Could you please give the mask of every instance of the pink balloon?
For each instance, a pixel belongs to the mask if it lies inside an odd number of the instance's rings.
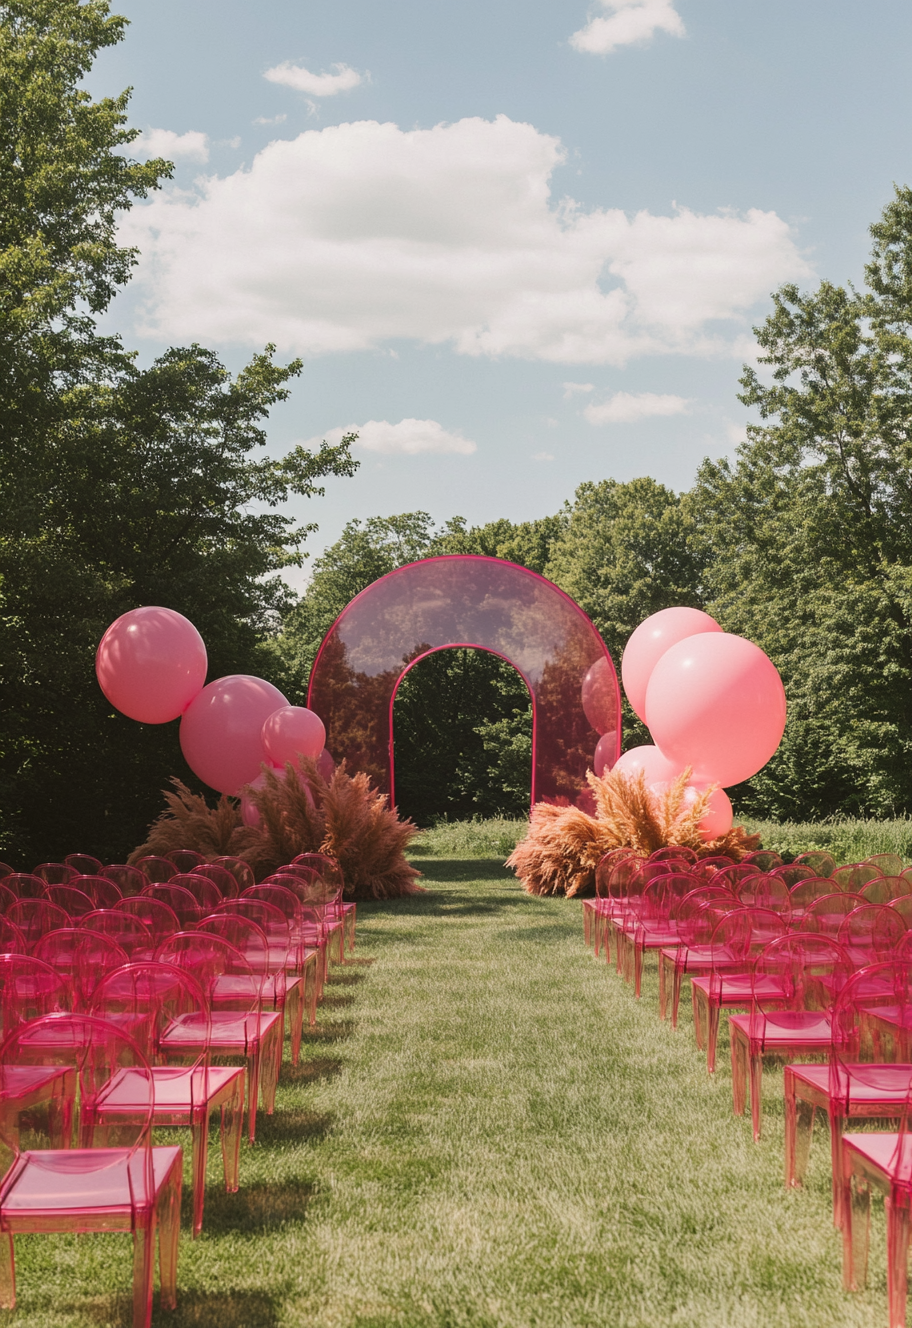
[[[255,804],[245,792],[241,795],[240,812],[242,821],[251,828],[257,828],[260,823],[260,814]],[[248,787],[258,792],[264,788],[266,783],[265,772],[261,771],[257,778],[251,781]],[[286,771],[284,767],[272,767],[272,773],[281,781],[286,778]],[[313,807],[314,801],[309,789],[305,784],[304,790],[308,803]]]
[[[331,781],[337,765],[325,746],[316,761],[318,772],[327,783]]]
[[[641,745],[630,749],[619,757],[613,768],[628,775],[635,775],[641,771],[645,773],[647,784],[652,784],[674,780],[683,772],[684,765],[675,764],[655,746]]]
[[[315,713],[304,707],[289,705],[276,710],[265,721],[262,732],[263,746],[268,756],[275,764],[283,766],[289,761],[297,764],[299,754],[316,761],[324,747],[326,733],[323,723]]]
[[[730,801],[723,789],[717,787],[711,796],[707,812],[697,825],[702,838],[708,842],[721,836],[731,829],[733,821],[733,809]],[[681,807],[681,813],[689,810],[706,790],[707,785],[697,786],[688,783],[683,792]],[[671,782],[660,782],[650,785],[650,791],[657,795],[667,793]]]
[[[646,695],[646,720],[655,742],[671,760],[694,767],[694,781],[732,786],[756,774],[776,751],[786,724],[786,701],[782,682],[773,663],[758,646],[741,637],[724,633],[705,633],[682,640],[664,653],[653,670]]]
[[[593,762],[594,773],[600,777],[606,770],[610,770],[616,763],[618,739],[616,731],[609,731],[600,738],[595,750]]]
[[[95,665],[98,682],[106,698],[118,711],[139,722],[156,724],[170,722],[180,716],[204,686],[207,669],[207,653],[202,637],[189,620],[170,608],[147,606],[127,612],[110,625],[97,648]]]
[[[230,675],[212,682],[199,693],[184,713],[180,729],[180,744],[188,765],[202,781],[220,792],[236,794],[241,786],[254,780],[260,773],[261,764],[267,760],[261,737],[264,722],[273,711],[288,704],[286,698],[274,686],[259,678],[248,675]]]
[[[616,728],[617,722],[618,699],[616,678],[608,660],[603,655],[593,663],[583,679],[581,697],[584,713],[595,731],[602,735]]]
[[[682,640],[703,633],[722,633],[722,628],[708,614],[696,609],[685,607],[672,607],[653,614],[637,627],[627,642],[622,658],[622,679],[625,692],[631,706],[640,719],[646,722],[645,701],[648,683],[654,667],[665,651]]]

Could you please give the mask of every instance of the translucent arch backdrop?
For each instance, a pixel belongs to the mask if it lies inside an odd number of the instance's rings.
[[[573,803],[585,786],[585,775],[601,733],[616,735],[611,765],[621,750],[620,696],[615,669],[603,641],[589,618],[569,596],[537,573],[500,559],[474,555],[452,555],[408,563],[370,585],[346,606],[323,641],[311,672],[307,705],[320,716],[327,728],[327,746],[336,760],[346,759],[351,770],[365,770],[394,803],[393,707],[398,686],[409,669],[427,655],[446,648],[465,647],[486,650],[507,660],[520,673],[529,689],[533,710],[532,801],[565,797]],[[584,713],[581,694],[584,677],[598,663],[601,703],[597,730]]]

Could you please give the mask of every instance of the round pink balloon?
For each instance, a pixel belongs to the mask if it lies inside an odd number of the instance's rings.
[[[262,726],[273,711],[288,704],[281,692],[265,680],[248,675],[229,675],[210,683],[197,695],[183,715],[180,730],[180,744],[188,765],[202,781],[220,792],[236,794],[243,784],[252,782],[260,773],[261,764],[267,760],[262,743]]]
[[[189,620],[170,608],[147,606],[127,612],[112,623],[103,636],[96,652],[96,675],[104,695],[115,708],[132,719],[145,723],[166,723],[178,718],[203,688],[207,670],[207,653],[202,637]]]
[[[256,806],[245,792],[241,795],[240,812],[242,820],[246,825],[252,828],[258,828],[260,823],[260,815]],[[257,778],[251,781],[248,787],[258,792],[265,788],[265,772],[261,771]],[[272,770],[280,780],[285,777],[285,770],[282,768]]]
[[[594,773],[599,777],[607,770],[612,769],[616,761],[617,743],[617,732],[609,731],[600,738],[595,750],[593,762]]]
[[[723,633],[704,633],[681,641],[665,652],[654,668],[646,695],[646,720],[655,742],[673,762],[694,767],[694,783],[734,785],[755,775],[775,753],[783,734],[786,720],[786,701],[782,682],[773,663],[758,646],[742,637]]]
[[[595,731],[603,735],[617,727],[617,686],[613,670],[608,660],[603,655],[593,663],[584,677],[581,690],[581,697],[584,713]]]
[[[708,842],[720,837],[731,829],[733,822],[733,809],[728,796],[722,788],[717,788],[711,796],[707,812],[699,823],[698,827],[702,838]],[[682,801],[682,810],[687,811],[705,791],[706,786],[687,785]]]
[[[326,733],[323,723],[315,713],[304,707],[288,705],[275,710],[265,721],[262,732],[263,746],[270,760],[281,766],[290,761],[297,764],[299,754],[316,761],[324,747]]]
[[[328,784],[331,780],[336,768],[336,764],[325,746],[317,759],[317,770],[320,775]]]
[[[684,766],[671,761],[654,745],[641,745],[630,749],[619,757],[613,768],[628,775],[635,775],[642,771],[645,775],[647,784],[653,784],[676,779],[683,772]]]
[[[649,680],[656,663],[669,648],[685,638],[704,633],[722,633],[722,628],[708,614],[696,609],[685,607],[672,607],[653,614],[637,627],[627,642],[622,658],[622,679],[625,692],[631,706],[640,719],[646,722],[645,701]]]

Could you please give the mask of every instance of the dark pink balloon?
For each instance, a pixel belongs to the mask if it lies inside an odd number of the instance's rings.
[[[617,726],[617,682],[613,667],[605,657],[600,657],[590,667],[584,677],[581,690],[582,706],[587,719],[597,733],[603,735]]]
[[[254,781],[261,772],[261,765],[268,762],[262,743],[263,724],[272,712],[289,703],[279,690],[264,680],[250,675],[230,675],[212,682],[200,692],[184,713],[180,729],[181,748],[189,766],[202,781],[220,792],[237,795],[243,785]]]
[[[776,667],[759,647],[742,637],[723,633],[703,633],[681,641],[662,654],[653,671],[646,696],[646,720],[655,742],[673,762],[694,767],[694,783],[719,783],[727,788],[755,775],[775,753],[783,734],[786,720],[786,698]]]
[[[617,746],[617,732],[609,731],[600,738],[595,750],[593,764],[594,773],[600,777],[606,770],[610,770],[615,765]]]
[[[336,763],[325,747],[324,748],[317,759],[317,769],[322,778],[327,782],[331,780],[336,768]]]
[[[278,709],[269,716],[263,725],[262,736],[265,751],[273,763],[283,766],[289,761],[297,765],[299,754],[316,761],[324,747],[326,734],[323,722],[314,712],[304,707],[289,705]]]
[[[650,616],[635,629],[628,641],[622,657],[622,681],[629,703],[639,718],[645,722],[645,698],[650,677],[657,662],[671,646],[696,634],[722,632],[722,628],[707,614],[697,609],[680,606],[662,610]]]
[[[646,781],[649,785],[673,780],[683,772],[684,766],[672,762],[654,745],[641,745],[630,749],[619,757],[613,768],[628,775],[635,775],[641,771],[645,773]]]
[[[198,631],[188,619],[173,610],[157,606],[145,606],[122,615],[107,629],[97,649],[95,666],[98,682],[106,698],[118,711],[139,722],[156,724],[169,722],[179,718],[204,686],[207,668],[206,648]]]

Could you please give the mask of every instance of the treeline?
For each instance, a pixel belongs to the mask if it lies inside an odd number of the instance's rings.
[[[850,813],[884,816],[912,812],[910,685],[912,681],[912,191],[900,188],[876,225],[864,292],[823,283],[811,295],[784,287],[758,336],[764,359],[743,377],[741,399],[759,418],[734,463],[704,463],[690,492],[678,495],[650,479],[585,483],[563,511],[534,522],[470,527],[458,517],[437,529],[424,512],[352,523],[315,564],[307,593],[297,603],[280,577],[306,537],[280,511],[289,494],[318,495],[321,477],[353,473],[349,442],[272,459],[261,452],[268,409],[286,396],[299,365],[275,365],[270,347],[234,377],[202,346],[174,348],[144,370],[117,337],[100,335],[96,321],[128,278],[137,255],[117,243],[116,217],[170,176],[170,163],[131,161],[126,95],[94,101],[80,85],[99,50],[122,39],[124,25],[101,0],[0,0],[0,857],[22,867],[79,848],[117,859],[142,839],[169,775],[186,776],[174,726],[141,727],[113,713],[94,682],[94,648],[110,620],[139,603],[163,603],[195,621],[210,648],[210,677],[248,670],[268,677],[302,702],[309,668],[323,634],[354,593],[399,564],[436,553],[473,552],[504,557],[543,573],[569,592],[593,618],[617,661],[629,634],[646,615],[672,603],[698,605],[768,650],[785,677],[791,716],[781,751],[766,770],[735,793],[739,811],[780,820]],[[396,701],[397,783],[402,808],[426,824],[432,817],[523,813],[527,797],[530,748],[529,694],[515,672],[491,655],[460,651],[438,654],[411,671]],[[644,736],[627,714],[627,744]]]

